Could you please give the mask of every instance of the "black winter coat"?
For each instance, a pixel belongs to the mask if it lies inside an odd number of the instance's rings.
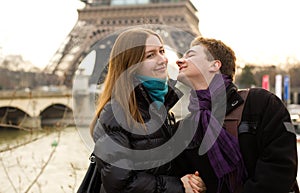
[[[245,103],[241,122],[238,128],[238,137],[241,151],[246,168],[248,173],[248,177],[244,184],[242,193],[289,193],[293,186],[299,192],[296,181],[297,169],[297,156],[296,137],[289,113],[280,99],[270,92],[260,88],[251,88]],[[189,147],[179,156],[176,159],[177,171],[179,175],[192,172],[198,170],[203,180],[207,187],[207,193],[216,193],[216,189],[217,179],[211,166],[208,159],[207,154],[201,156],[197,153],[200,145],[196,146],[190,143]],[[237,92],[233,84],[227,91],[227,108],[226,112],[228,113],[245,101],[240,96]],[[223,184],[221,193],[225,193],[229,192],[225,184]],[[188,117],[184,120],[189,122]]]
[[[155,157],[156,153],[153,149],[162,145],[171,138],[175,122],[174,115],[168,111],[172,108],[182,95],[182,93],[172,85],[169,89],[165,97],[165,107],[168,113],[163,125],[158,129],[152,133],[146,134],[138,134],[127,130],[123,128],[124,123],[115,118],[120,115],[112,107],[112,102],[107,103],[101,112],[94,131],[94,140],[96,143],[94,152],[96,155],[96,162],[101,174],[102,183],[101,192],[112,193],[184,193],[183,185],[179,177],[170,176],[172,168],[172,162],[162,162],[161,157]],[[152,101],[144,87],[140,84],[135,88],[135,92],[139,110],[146,123],[149,119],[161,118],[161,113],[158,108],[154,108],[154,113],[150,117],[149,110],[149,106]],[[134,160],[130,160],[125,156],[134,157],[134,152],[132,155],[125,149],[119,149],[118,145],[133,150],[148,150],[144,157],[137,156]],[[140,169],[134,169],[139,168],[139,164],[144,165],[146,160],[155,160],[150,167],[146,164],[150,168]],[[112,145],[103,145],[103,141],[108,138],[113,139]],[[138,163],[138,159],[142,159],[141,163]]]

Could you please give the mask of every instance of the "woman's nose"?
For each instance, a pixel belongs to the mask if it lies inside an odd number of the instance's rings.
[[[168,63],[168,58],[165,56],[167,55],[161,54],[160,57],[161,55],[160,60],[161,60],[165,63]]]

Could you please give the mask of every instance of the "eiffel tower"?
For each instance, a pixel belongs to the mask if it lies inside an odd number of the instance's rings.
[[[130,26],[145,25],[149,24],[150,28],[157,31],[165,38],[164,43],[174,48],[179,55],[188,49],[190,43],[194,36],[200,35],[198,24],[199,20],[196,14],[197,10],[189,0],[82,0],[85,4],[85,8],[78,10],[78,20],[74,27],[60,47],[54,55],[44,70],[47,73],[56,74],[59,78],[59,84],[65,85],[69,87],[72,86],[72,81],[75,73],[83,59],[89,54],[92,49],[97,50],[97,57],[108,58],[110,50],[117,35],[115,32]],[[95,68],[93,74],[103,71],[107,63],[105,60],[97,59],[97,66],[101,67]],[[92,80],[93,83],[102,80]],[[94,75],[92,79],[96,78]]]

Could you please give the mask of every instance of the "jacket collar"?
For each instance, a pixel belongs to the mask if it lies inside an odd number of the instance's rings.
[[[230,113],[232,111],[238,107],[242,104],[244,103],[244,102],[243,98],[239,95],[237,87],[232,82],[232,84],[228,86],[226,93],[227,97],[227,101],[226,114]]]

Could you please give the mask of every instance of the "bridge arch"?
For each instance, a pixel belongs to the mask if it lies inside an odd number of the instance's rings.
[[[15,125],[21,125],[22,121],[26,119],[28,117],[30,117],[30,115],[24,110],[20,108],[12,106],[2,106],[4,107],[0,107],[0,124]]]
[[[43,127],[55,126],[70,125],[70,124],[73,125],[74,124],[73,111],[69,106],[61,103],[55,103],[48,106],[40,113],[41,125]]]

